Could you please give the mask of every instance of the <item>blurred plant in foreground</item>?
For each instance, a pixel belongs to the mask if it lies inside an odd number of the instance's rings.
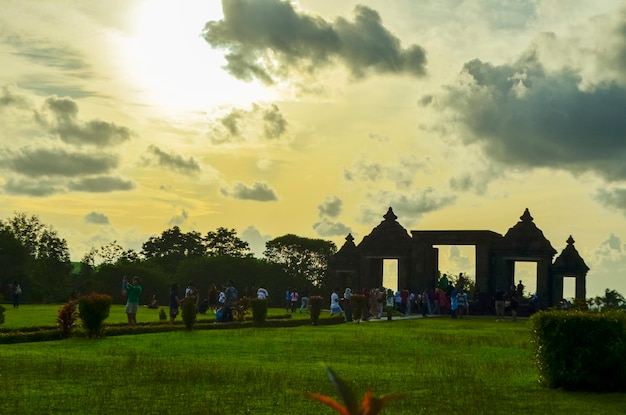
[[[402,394],[392,394],[384,395],[379,397],[373,396],[370,390],[366,392],[360,408],[353,393],[343,380],[336,375],[329,367],[325,368],[334,386],[337,393],[342,399],[345,405],[343,405],[335,400],[325,395],[314,393],[304,393],[307,397],[318,401],[328,406],[342,415],[375,415],[380,413],[387,402],[396,399],[401,398]]]

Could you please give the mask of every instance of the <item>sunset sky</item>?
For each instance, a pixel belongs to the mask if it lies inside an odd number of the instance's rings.
[[[570,234],[589,268],[586,296],[600,295],[607,287],[626,294],[626,6],[623,1],[551,0],[362,0],[223,0],[110,0],[106,1],[2,0],[0,10],[0,219],[11,218],[17,211],[35,215],[66,239],[75,262],[92,248],[116,241],[126,249],[141,250],[141,243],[175,225],[204,234],[219,227],[234,228],[260,258],[266,241],[287,233],[332,240],[340,247],[350,231],[358,244],[381,220],[390,205],[406,230],[488,229],[504,235],[528,207],[536,223],[560,255]],[[440,246],[441,272],[474,272],[473,247]],[[519,263],[519,275],[532,286],[532,267]]]

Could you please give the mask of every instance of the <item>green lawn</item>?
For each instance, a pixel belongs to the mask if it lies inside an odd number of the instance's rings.
[[[377,394],[403,392],[406,398],[390,403],[384,414],[623,414],[626,407],[626,394],[596,394],[568,392],[542,388],[533,364],[528,321],[496,323],[494,319],[473,317],[460,320],[436,318],[353,323],[330,326],[201,331],[119,336],[95,340],[80,338],[49,342],[0,345],[0,364],[2,413],[55,414],[115,414],[126,413],[149,414],[334,414],[329,408],[303,397],[301,392],[310,391],[337,397],[322,364],[327,364],[350,385],[359,397],[370,387]],[[24,317],[23,325],[42,325],[55,320],[47,316],[57,310],[52,306],[24,306],[17,310],[7,310],[7,326]],[[159,321],[155,310],[139,310],[138,321]],[[125,321],[122,306],[114,306],[109,322]],[[40,318],[32,318],[30,307]],[[284,310],[276,309],[271,312],[281,314]]]

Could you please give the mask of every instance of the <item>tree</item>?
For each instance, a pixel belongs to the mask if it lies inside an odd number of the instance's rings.
[[[253,256],[250,251],[249,244],[238,237],[235,229],[229,229],[219,226],[215,232],[209,231],[204,239],[206,245],[206,249],[209,256],[228,256],[244,258]]]
[[[337,251],[336,245],[331,241],[301,237],[292,234],[288,234],[276,238],[267,242],[264,254],[268,261],[282,265],[288,275],[292,277],[294,283],[304,280],[315,286],[322,286],[325,280],[329,260]]]
[[[599,296],[595,297],[594,301],[597,306],[602,310],[607,309],[626,309],[626,299],[620,293],[615,290],[611,290],[607,288],[604,296]]]
[[[160,237],[150,237],[149,240],[142,245],[142,254],[147,260],[151,260],[155,262],[168,272],[174,273],[179,264],[184,258],[205,255],[205,249],[201,235],[197,232],[193,231],[188,233],[182,233],[178,226],[173,227],[164,231]]]
[[[18,213],[5,223],[0,221],[0,227],[9,232],[20,242],[28,254],[28,264],[24,265],[27,269],[27,281],[26,288],[30,288],[30,293],[26,292],[34,301],[54,302],[67,299],[69,276],[72,269],[67,242],[63,239],[59,238],[56,232],[51,227],[44,224],[34,215],[29,217],[24,213]]]

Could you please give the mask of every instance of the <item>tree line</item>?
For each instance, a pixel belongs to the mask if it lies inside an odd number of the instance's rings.
[[[92,292],[106,293],[112,296],[115,302],[122,302],[121,285],[123,276],[140,276],[144,295],[142,302],[147,303],[154,293],[162,304],[167,304],[170,284],[176,282],[182,286],[193,280],[203,297],[213,284],[220,286],[231,278],[241,293],[253,293],[260,284],[270,292],[270,302],[275,305],[283,305],[286,288],[308,289],[312,293],[326,293],[328,277],[327,268],[329,258],[338,250],[332,241],[307,238],[291,234],[284,235],[268,241],[262,258],[257,258],[251,253],[248,243],[239,238],[235,229],[220,227],[203,235],[196,231],[184,232],[177,226],[166,229],[160,235],[151,237],[143,243],[141,251],[125,249],[115,241],[99,247],[94,247],[77,263],[71,262],[67,243],[52,227],[41,222],[38,216],[16,213],[14,217],[0,222],[0,285],[5,296],[10,285],[15,281],[19,282],[23,290],[22,301],[36,303],[58,303],[67,301],[70,296]]]

